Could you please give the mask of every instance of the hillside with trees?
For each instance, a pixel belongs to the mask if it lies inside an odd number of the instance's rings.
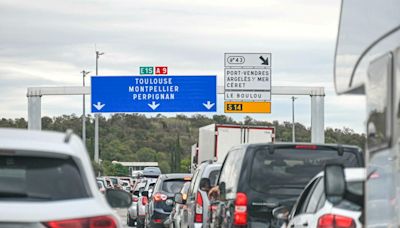
[[[270,126],[275,127],[276,131],[276,141],[285,142],[290,142],[292,135],[292,124],[289,122],[281,122],[275,121],[271,122],[263,121],[258,121],[247,116],[242,123],[235,121],[230,117],[223,115],[215,115],[211,118],[203,115],[195,115],[191,116],[179,115],[175,117],[166,117],[162,115],[158,115],[155,117],[149,117],[139,114],[115,114],[108,118],[100,117],[100,156],[103,161],[101,166],[94,164],[94,168],[106,175],[113,175],[127,173],[127,168],[110,163],[113,161],[157,161],[163,172],[187,172],[190,164],[190,156],[191,146],[197,142],[199,127],[214,123],[225,124],[236,124]],[[76,134],[81,135],[82,126],[81,117],[74,115],[65,115],[56,117],[42,117],[42,130],[66,131],[66,129],[72,129]],[[326,143],[335,143],[356,145],[363,148],[365,143],[365,135],[356,133],[351,129],[347,128],[339,129],[326,128],[325,133],[325,137]],[[94,117],[89,115],[87,118],[87,138],[86,143],[89,155],[93,159],[94,143]],[[310,128],[296,122],[296,142],[310,142],[311,138],[311,132]],[[23,128],[27,128],[27,122],[24,118],[12,119],[1,118],[0,121],[0,127]]]

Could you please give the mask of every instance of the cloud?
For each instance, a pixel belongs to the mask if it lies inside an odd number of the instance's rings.
[[[99,71],[101,75],[137,75],[139,66],[168,65],[170,74],[218,75],[218,84],[223,85],[223,53],[228,52],[272,52],[272,75],[273,85],[325,86],[327,91],[326,102],[326,126],[349,126],[360,130],[362,125],[355,124],[360,115],[364,115],[364,106],[359,100],[351,98],[342,99],[335,96],[333,90],[333,60],[339,12],[340,0],[297,0],[206,1],[160,0],[120,0],[116,1],[104,0],[72,1],[40,0],[36,1],[4,0],[0,2],[0,29],[3,33],[0,37],[0,73],[2,81],[0,85],[0,115],[12,118],[26,115],[26,88],[30,86],[52,86],[81,85],[82,79],[80,72],[85,69],[95,73],[95,46],[106,54],[99,58]],[[57,115],[75,113],[81,113],[82,98],[78,96],[63,97],[43,97],[43,115]],[[255,119],[281,120],[291,120],[291,102],[288,96],[273,97],[273,113],[269,115],[254,115]],[[310,125],[310,102],[308,96],[296,100],[296,119],[306,125]],[[218,109],[223,111],[221,94]],[[245,115],[231,115],[235,118],[241,119]],[[87,110],[91,106],[87,97]]]

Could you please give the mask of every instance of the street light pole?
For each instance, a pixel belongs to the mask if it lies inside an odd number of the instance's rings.
[[[96,163],[99,163],[99,116],[97,113],[95,116],[95,141],[94,150],[95,148],[94,155],[94,159]],[[96,76],[98,76],[98,60],[100,56],[104,54],[104,52],[100,52],[96,50]]]
[[[86,121],[85,104],[85,93],[83,96],[83,106],[82,123],[82,139],[85,146],[86,148]],[[85,87],[85,76],[91,72],[88,72],[84,70],[80,73],[82,73],[83,79],[83,87]]]
[[[293,96],[291,97],[292,101],[292,142],[295,142],[295,116],[294,105],[294,101],[298,98]]]

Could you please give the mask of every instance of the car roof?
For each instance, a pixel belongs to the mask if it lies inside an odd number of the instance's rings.
[[[327,144],[322,143],[318,143],[300,142],[295,143],[291,142],[269,142],[267,143],[252,143],[244,144],[236,146],[231,149],[232,150],[236,148],[259,147],[257,146],[287,146],[306,145],[325,146],[336,147],[340,147],[357,150],[361,151],[361,148],[357,146],[344,144],[331,144],[325,143]]]
[[[68,142],[65,142],[67,135],[66,133],[53,132],[47,131],[43,131],[20,129],[14,129],[0,128],[0,151],[11,151],[16,152],[20,154],[36,156],[49,156],[66,155],[78,157],[82,157],[77,153],[85,151],[79,137],[75,135],[70,135],[70,138]]]
[[[345,174],[345,178],[346,182],[363,181],[365,181],[366,177],[366,173],[365,168],[345,168],[344,170]],[[319,173],[313,178],[313,179],[324,176],[324,171],[323,171]]]

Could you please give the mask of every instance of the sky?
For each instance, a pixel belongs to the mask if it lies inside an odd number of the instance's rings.
[[[0,0],[0,118],[27,118],[27,87],[44,86],[82,86],[82,70],[95,72],[95,49],[105,53],[99,60],[99,75],[139,75],[139,66],[168,66],[169,75],[217,75],[218,85],[224,85],[224,53],[245,52],[272,53],[272,86],[325,86],[325,127],[339,128],[349,127],[358,132],[364,132],[365,108],[365,99],[360,96],[337,96],[334,91],[333,78],[333,63],[340,7],[340,0],[250,0],[246,1],[210,0],[197,1],[171,0],[71,0],[65,1],[49,0],[24,1],[20,0]],[[82,110],[82,96],[42,96],[42,116],[56,116],[74,113],[81,116]],[[292,121],[291,96],[272,96],[272,114],[258,114],[248,115],[257,120],[280,121]],[[295,103],[295,120],[310,127],[310,96],[299,96]],[[217,114],[223,114],[223,95],[218,95]],[[226,114],[237,120],[242,120],[247,114]],[[90,111],[90,101],[88,97],[86,111]]]

